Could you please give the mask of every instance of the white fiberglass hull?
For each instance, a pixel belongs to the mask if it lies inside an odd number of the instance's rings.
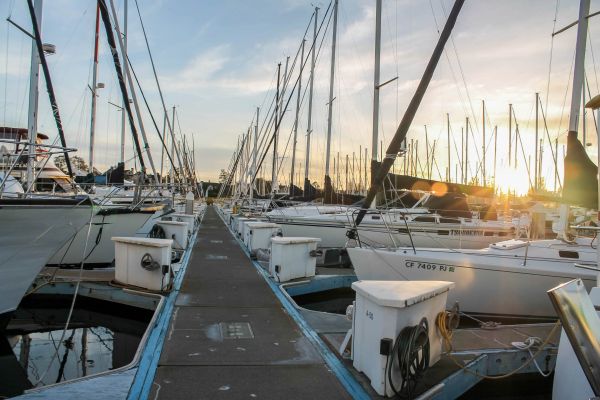
[[[524,264],[526,248],[506,252],[485,250],[462,252],[437,249],[417,249],[416,253],[411,249],[406,248],[394,251],[366,248],[349,248],[348,252],[357,276],[361,280],[442,280],[455,282],[456,286],[448,294],[448,307],[455,302],[459,302],[461,310],[472,314],[532,317],[550,317],[556,315],[546,292],[551,288],[575,278],[582,278],[589,289],[596,284],[596,274],[591,271],[575,267],[574,262],[593,258],[579,251],[580,260],[559,258],[557,250],[557,257],[546,257],[529,254]]]
[[[88,238],[88,224],[84,225],[77,233],[73,239],[68,241],[48,262],[48,266],[58,266],[79,267],[83,258],[86,266],[91,267],[107,267],[114,261],[115,255],[114,242],[110,239],[115,236],[135,236],[138,232],[155,213],[153,210],[146,211],[130,210],[118,207],[101,210],[94,216]],[[84,248],[86,252],[84,258]]]
[[[56,200],[52,199],[32,201],[16,199],[10,202],[0,200],[0,271],[2,278],[0,282],[0,314],[4,315],[15,310],[29,287],[51,256],[63,245],[74,236],[79,229],[90,220],[92,205],[88,198],[79,205],[69,204],[69,200]]]

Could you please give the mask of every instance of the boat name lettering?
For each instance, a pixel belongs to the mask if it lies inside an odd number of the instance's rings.
[[[410,268],[422,269],[427,270],[433,271],[448,272],[455,272],[455,266],[443,265],[445,264],[428,263],[410,260],[405,260],[405,267]]]
[[[483,235],[483,231],[479,230],[469,230],[453,229],[449,230],[450,234],[450,235],[457,236],[481,236]]]

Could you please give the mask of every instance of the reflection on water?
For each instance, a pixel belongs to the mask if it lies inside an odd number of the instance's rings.
[[[62,333],[68,310],[59,303],[26,304],[18,309],[7,328],[6,335],[0,339],[0,397],[17,395],[32,387],[38,387],[74,379],[125,366],[132,361],[151,316],[151,312],[107,303],[89,302],[82,299],[74,310],[69,329]]]
[[[113,361],[113,353],[115,342],[115,333],[106,327],[90,327],[67,330],[61,342],[62,330],[28,334],[15,337],[16,343],[13,348],[13,352],[32,383],[38,382],[41,386],[81,377],[123,366],[123,357],[116,357]],[[139,338],[135,338],[135,342],[139,342]],[[116,340],[120,340],[117,334]]]

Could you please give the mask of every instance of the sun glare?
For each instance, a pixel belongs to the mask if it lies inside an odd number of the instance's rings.
[[[497,170],[496,183],[496,187],[503,193],[515,193],[518,195],[524,195],[528,193],[529,189],[529,182],[527,172],[512,168],[501,168]]]

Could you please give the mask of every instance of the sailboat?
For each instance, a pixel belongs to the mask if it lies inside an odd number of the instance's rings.
[[[86,196],[58,198],[54,197],[38,198],[34,197],[24,198],[0,198],[0,272],[2,276],[0,284],[0,330],[4,327],[11,314],[15,310],[31,284],[52,255],[75,235],[80,228],[90,221],[94,208],[92,201]],[[78,249],[82,253],[84,249]]]
[[[596,262],[595,238],[570,238],[567,231],[568,210],[565,204],[562,209],[561,232],[556,240],[512,240],[495,243],[485,249],[469,251],[451,249],[403,248],[388,250],[365,248],[351,248],[348,252],[358,278],[362,280],[446,280],[456,282],[456,288],[448,295],[448,302],[458,301],[462,310],[473,314],[542,317],[556,316],[554,310],[545,293],[549,289],[575,278],[581,278],[588,289],[595,286],[597,272],[595,268]],[[589,8],[589,0],[582,0],[578,30],[575,67],[573,79],[571,109],[565,168],[564,200],[572,204],[597,207],[597,168],[589,158],[577,136],[578,119],[582,96],[585,49]]]

